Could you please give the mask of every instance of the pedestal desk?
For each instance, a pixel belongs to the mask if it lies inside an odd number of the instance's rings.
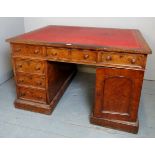
[[[92,113],[90,117],[90,122],[94,124],[134,133],[138,133],[138,117],[137,117],[140,98],[147,56],[151,51],[149,47],[139,31],[134,29],[120,29],[102,28],[84,27],[62,26],[48,26],[43,28],[8,39],[7,40],[11,45],[13,68],[16,85],[17,98],[14,103],[16,108],[28,110],[45,114],[51,114],[54,108],[63,94],[65,90],[76,73],[76,64],[82,64],[96,66],[96,86],[93,105]]]

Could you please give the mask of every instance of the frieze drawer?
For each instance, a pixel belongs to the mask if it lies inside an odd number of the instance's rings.
[[[42,46],[27,45],[21,44],[13,44],[12,47],[13,55],[16,56],[29,56],[38,57],[42,57],[46,55],[45,50],[46,49]]]
[[[99,53],[99,56],[98,63],[102,64],[113,65],[134,67],[141,68],[145,68],[146,58],[146,56],[144,55],[138,54],[134,54],[118,53],[106,52],[103,52]]]

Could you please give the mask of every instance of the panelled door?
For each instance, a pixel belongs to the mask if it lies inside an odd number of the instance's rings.
[[[136,70],[115,68],[106,68],[102,67],[104,68],[97,68],[96,71],[96,92],[95,97],[94,116],[96,117],[108,119],[118,120],[131,121],[136,121],[137,117],[139,102],[140,101],[141,89],[143,81],[144,71],[140,70]]]

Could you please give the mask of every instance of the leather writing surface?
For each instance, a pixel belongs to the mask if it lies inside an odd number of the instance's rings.
[[[42,28],[25,34],[18,37],[18,39],[22,39],[29,40],[45,42],[56,43],[62,43],[66,44],[70,43],[73,44],[86,45],[103,46],[131,48],[141,48],[140,44],[137,40],[135,33],[135,31],[130,29],[119,29],[103,28],[83,27],[63,26],[49,26]]]

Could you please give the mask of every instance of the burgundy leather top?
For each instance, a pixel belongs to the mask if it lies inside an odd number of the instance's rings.
[[[86,45],[95,46],[102,46],[120,48],[137,48],[135,49],[141,48],[141,45],[137,38],[136,33],[137,30],[127,29],[119,29],[103,28],[83,27],[63,26],[48,26],[43,28],[27,33],[26,33],[15,38],[31,41],[37,41],[42,42],[68,44],[83,45],[88,46]]]

